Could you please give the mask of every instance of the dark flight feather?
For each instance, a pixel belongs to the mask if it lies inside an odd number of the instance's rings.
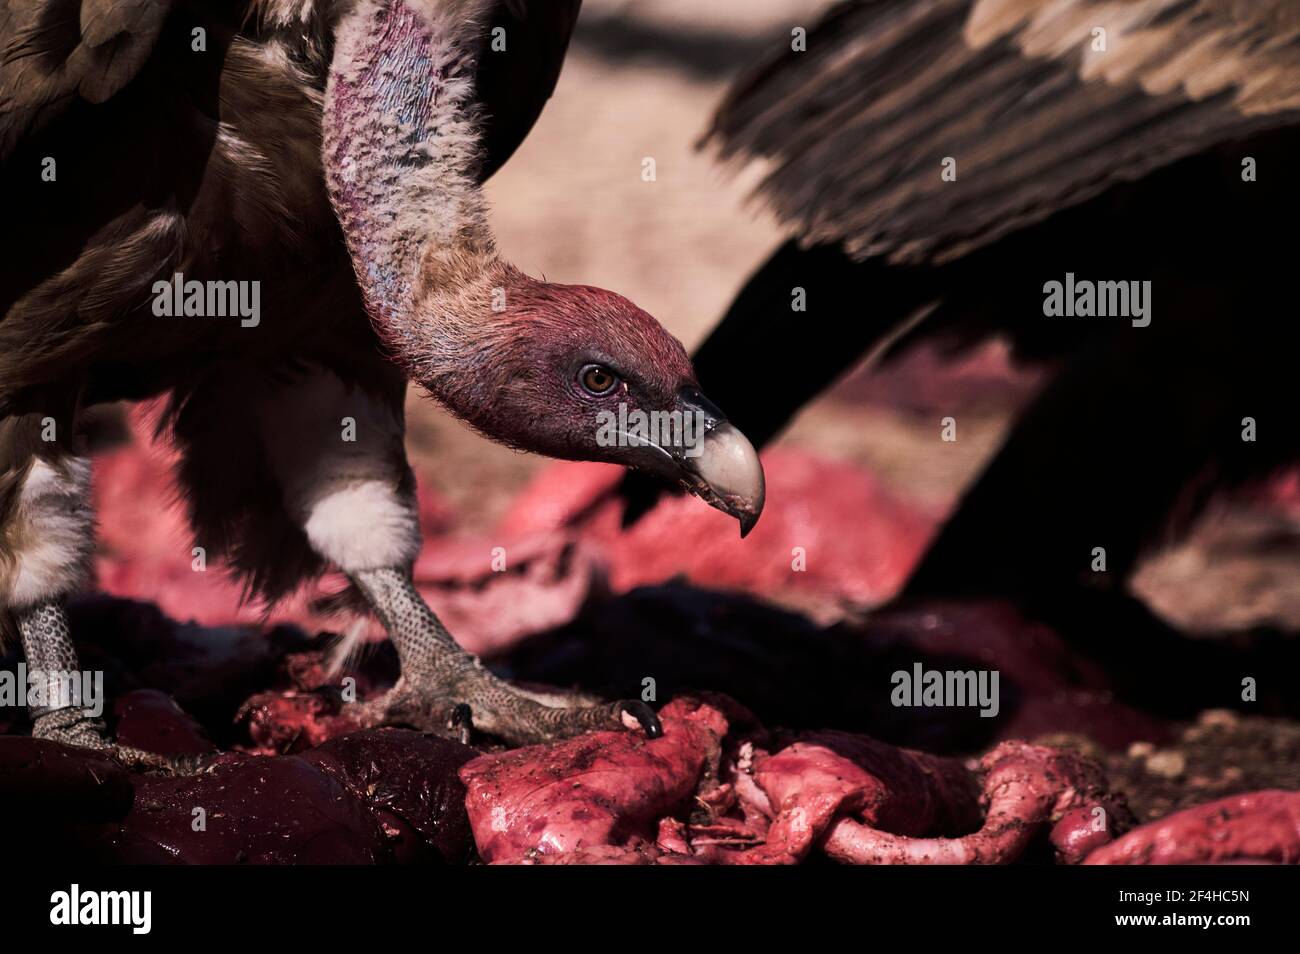
[[[710,136],[728,159],[764,159],[772,164],[759,190],[806,243],[840,243],[855,258],[877,256],[908,263],[948,261],[1106,190],[1224,141],[1295,122],[1300,115],[1300,6],[1289,0],[1073,0],[851,0],[836,7],[807,34],[806,51],[786,49],[736,84],[717,113]],[[940,177],[944,157],[956,160],[955,182]],[[1105,52],[1093,48],[1104,28]]]

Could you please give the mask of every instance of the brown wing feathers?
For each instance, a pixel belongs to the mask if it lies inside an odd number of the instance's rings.
[[[136,75],[153,50],[154,43],[172,5],[169,0],[0,0],[0,129],[0,160],[9,154],[23,135],[42,127],[78,98],[100,104],[117,93]]]
[[[717,113],[712,133],[725,157],[765,157],[773,164],[760,189],[809,242],[841,241],[853,256],[885,255],[896,261],[945,261],[1098,193],[1115,182],[1131,180],[1216,143],[1300,119],[1300,6],[1285,0],[976,0],[855,0],[837,7],[808,34],[806,52],[785,51],[736,87]],[[941,179],[940,162],[947,156],[956,162],[956,181]]]
[[[23,407],[48,405],[50,396],[91,399],[144,398],[181,383],[177,436],[193,436],[206,391],[195,397],[228,342],[213,323],[160,324],[148,318],[151,280],[176,268],[225,278],[263,278],[265,307],[287,317],[237,339],[236,363],[268,354],[321,360],[360,381],[379,376],[399,407],[402,389],[360,356],[378,355],[324,191],[318,161],[319,100],[330,58],[332,22],[349,0],[209,0],[182,4],[164,0],[0,0],[0,174],[8,213],[27,227],[0,280],[0,533],[32,454]],[[507,27],[507,51],[495,52],[479,93],[485,126],[485,177],[524,139],[554,86],[578,9],[578,0],[499,4],[493,23]],[[302,574],[310,554],[293,550],[284,525],[257,510],[270,483],[207,481],[203,490],[190,483],[194,517],[218,543],[235,539],[234,525],[263,526],[234,552],[259,590],[276,595]],[[58,156],[58,188],[32,189],[33,162],[48,152]],[[207,26],[210,56],[193,60],[185,46],[194,23]],[[222,460],[229,442],[216,441],[204,450]],[[223,416],[231,402],[219,393]],[[250,464],[247,481],[261,473]]]

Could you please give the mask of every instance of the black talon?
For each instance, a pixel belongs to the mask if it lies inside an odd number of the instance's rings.
[[[648,738],[653,739],[661,737],[663,733],[662,725],[656,713],[646,703],[639,701],[626,701],[621,704],[621,711],[626,712],[636,718]]]
[[[171,772],[177,775],[184,776],[201,774],[206,771],[212,761],[212,755],[196,755],[188,755],[172,756],[167,759],[167,765]]]
[[[461,703],[454,706],[449,717],[448,727],[452,729],[460,728],[461,744],[469,745],[473,731],[472,708],[467,704]]]

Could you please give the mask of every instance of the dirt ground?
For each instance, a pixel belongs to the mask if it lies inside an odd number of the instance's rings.
[[[1241,716],[1224,710],[1208,710],[1169,744],[1158,747],[1146,742],[1135,743],[1124,753],[1109,752],[1088,741],[1066,736],[1050,737],[1041,740],[1070,746],[1103,762],[1114,790],[1123,792],[1138,821],[1152,821],[1179,810],[1240,792],[1271,788],[1300,790],[1300,726],[1288,720]]]

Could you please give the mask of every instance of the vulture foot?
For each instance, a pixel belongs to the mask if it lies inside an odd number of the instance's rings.
[[[393,725],[410,726],[469,744],[476,732],[489,735],[515,746],[552,741],[592,731],[620,728],[643,731],[650,739],[662,735],[662,727],[654,711],[643,702],[631,700],[573,707],[545,705],[490,673],[470,657],[474,667],[447,682],[403,678],[393,689],[376,699],[355,704],[361,725]]]
[[[33,725],[32,736],[74,747],[100,751],[110,756],[128,768],[166,772],[173,774],[192,774],[199,766],[193,758],[172,759],[133,747],[116,744],[108,740],[103,721],[90,716],[83,710],[72,708],[60,708],[38,715]]]
[[[635,701],[589,704],[549,705],[537,695],[511,685],[482,666],[480,661],[463,650],[423,601],[406,571],[399,568],[357,572],[352,578],[384,624],[398,652],[402,675],[397,685],[382,697],[356,704],[362,723],[407,725],[454,738],[467,738],[476,730],[514,745],[527,745],[569,737],[590,731],[617,728],[640,729],[653,739],[663,733],[658,718],[646,703]]]
[[[81,704],[96,701],[83,695],[86,684],[70,634],[66,613],[61,601],[53,600],[37,605],[18,615],[18,623],[29,674],[44,676],[43,697],[32,707],[33,737],[106,753],[128,767],[182,774],[193,772],[197,767],[190,759],[174,760],[129,746],[118,745],[109,741],[104,722]]]

